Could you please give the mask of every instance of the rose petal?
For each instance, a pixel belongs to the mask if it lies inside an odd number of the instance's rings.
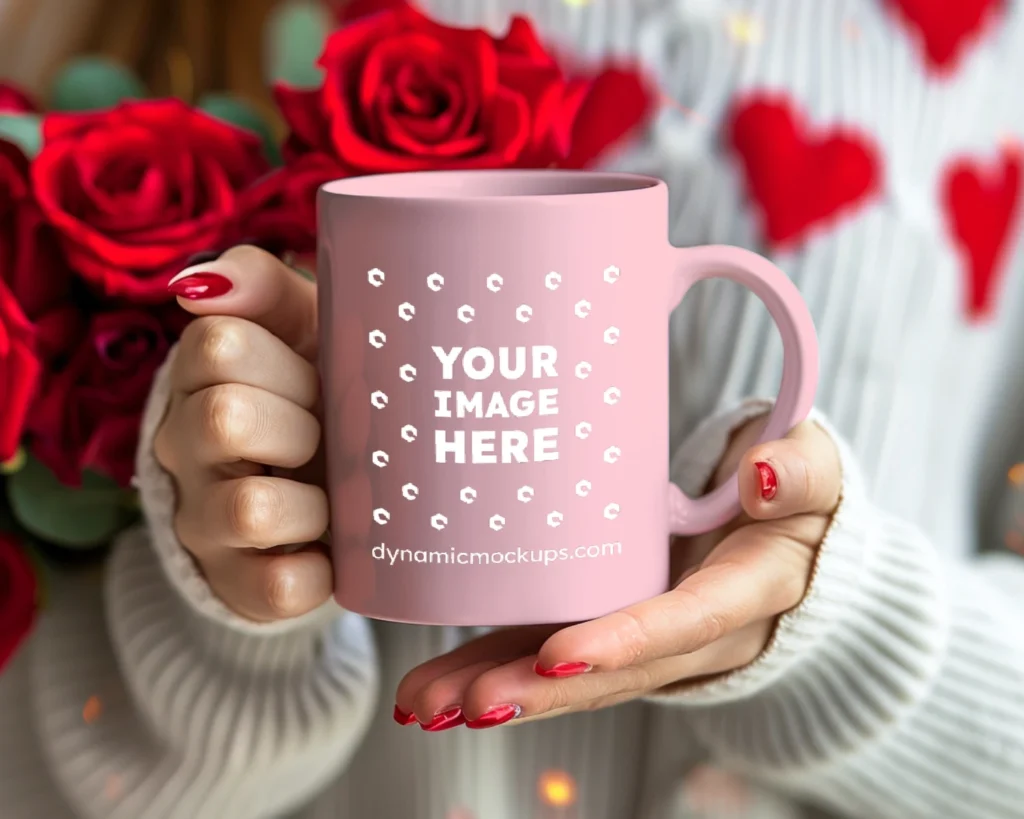
[[[330,156],[315,153],[306,155],[288,167],[270,174],[245,194],[239,208],[244,215],[243,232],[273,252],[280,253],[288,250],[303,253],[312,252],[316,247],[316,198],[319,187],[329,181],[347,176],[347,172]]]
[[[430,77],[434,89],[433,94],[441,104],[441,108],[431,116],[407,112],[401,104],[390,105],[396,92],[389,88],[382,89],[377,120],[390,119],[392,128],[400,128],[417,146],[438,145],[443,142],[461,140],[469,135],[474,122],[476,112],[468,107],[461,86],[454,80],[444,76]]]
[[[156,145],[162,145],[164,158],[181,151],[194,151],[215,157],[235,183],[265,172],[266,166],[259,138],[250,132],[218,119],[174,99],[129,101],[107,111],[79,114],[49,114],[43,122],[44,145],[61,137],[96,131],[119,137],[131,128],[139,128],[150,135]]]
[[[38,601],[38,585],[32,565],[13,536],[6,533],[0,533],[0,672],[5,667],[30,632],[35,619]]]
[[[143,165],[138,168],[137,177],[124,178],[125,189],[115,192],[104,191],[94,180],[81,179],[81,194],[91,206],[83,215],[94,228],[112,235],[126,234],[158,224],[179,222],[184,217],[180,207],[173,201],[169,183],[161,169]]]
[[[486,144],[482,133],[460,135],[452,130],[468,131],[469,125],[462,122],[468,119],[459,87],[454,81],[442,76],[428,77],[428,70],[417,64],[412,70],[419,69],[424,82],[434,84],[436,99],[441,100],[450,96],[453,106],[436,114],[417,117],[402,112],[402,108],[397,99],[397,93],[392,86],[384,86],[377,95],[373,120],[379,132],[378,140],[405,153],[415,156],[457,157],[475,154]],[[438,73],[442,68],[435,68],[434,73]]]
[[[502,89],[496,96],[495,103],[489,112],[490,118],[485,127],[489,134],[488,144],[489,154],[504,165],[514,164],[531,139],[529,108],[526,101],[521,95]]]
[[[34,330],[6,284],[0,279],[0,393],[3,397],[3,409],[0,413],[0,461],[11,459],[16,452],[25,427],[32,400],[35,395],[41,373],[41,366],[35,350]]]
[[[0,179],[7,193],[8,202],[16,202],[28,197],[30,189],[28,179],[29,161],[20,148],[11,142],[0,138]]]
[[[593,80],[585,97],[580,104],[570,97],[554,129],[555,138],[566,144],[566,134],[571,133],[571,149],[565,159],[559,163],[561,167],[575,169],[586,167],[643,123],[654,106],[656,97],[639,73],[615,68],[607,68]]]
[[[47,311],[35,319],[36,339],[41,360],[50,368],[58,366],[84,332],[86,319],[81,309],[76,304],[66,303]]]
[[[399,118],[388,118],[386,113],[381,115],[384,137],[389,144],[411,156],[428,158],[451,159],[476,155],[486,146],[486,136],[480,133],[454,140],[435,140],[432,144],[419,139],[411,132],[415,129],[405,127],[405,123]]]
[[[635,74],[610,69],[593,81],[568,81],[526,17],[513,18],[506,35],[498,40],[482,29],[460,29],[429,19],[417,10],[402,4],[396,10],[358,20],[330,36],[319,63],[326,73],[322,90],[289,103],[302,111],[289,143],[291,164],[314,143],[318,153],[332,153],[346,173],[370,173],[463,168],[540,166],[589,163],[637,124],[649,108],[646,90]],[[576,120],[602,119],[588,134]],[[329,149],[325,144],[323,127],[328,129]]]
[[[34,113],[39,110],[28,94],[12,84],[0,82],[0,113]]]
[[[534,117],[530,148],[519,160],[522,167],[542,167],[555,166],[567,156],[571,148],[571,127],[565,127],[565,123],[571,123],[589,90],[589,83],[581,80],[561,81],[550,84],[533,105]]]
[[[345,77],[350,82],[359,77],[362,58],[380,67],[371,69],[383,73],[394,52],[390,45],[396,34],[412,30],[417,36],[404,41],[422,43],[432,60],[439,54],[466,79],[467,107],[476,99],[483,105],[491,105],[498,86],[497,57],[492,39],[485,31],[450,28],[426,19],[419,12],[402,11],[361,21],[331,36],[321,62],[328,74],[325,84],[324,105],[331,127],[333,147],[343,164],[360,172],[421,170],[436,167],[436,162],[427,157],[412,156],[396,152],[374,142],[367,136],[371,129],[361,109],[357,116],[351,107],[351,96],[340,85]],[[385,125],[376,119],[373,125],[381,130]],[[448,162],[445,167],[462,166]],[[472,108],[469,116],[475,116],[476,108]],[[371,73],[370,86],[375,81]],[[392,138],[399,138],[391,131]],[[375,56],[382,49],[381,56]]]
[[[393,90],[397,109],[418,117],[434,117],[447,107],[446,102],[438,97],[437,76],[428,76],[423,66],[411,63],[407,63],[399,67],[389,90]],[[433,75],[440,73],[434,70]]]
[[[30,422],[32,450],[65,484],[78,485],[83,469],[91,468],[109,475],[123,483],[129,479],[139,420],[155,373],[183,325],[178,323],[183,311],[157,307],[147,310],[125,309],[102,312],[94,316],[73,357],[60,369],[50,373]]]
[[[58,233],[69,262],[81,277],[100,287],[106,295],[155,302],[167,300],[166,281],[192,254],[218,244],[222,237],[235,232],[237,195],[269,170],[258,137],[172,100],[129,102],[109,111],[48,116],[44,122],[44,147],[31,167],[32,182],[41,208]]]
[[[141,423],[138,415],[106,417],[95,429],[82,453],[80,470],[90,470],[110,477],[121,486],[128,486],[134,473],[134,457]]]
[[[71,274],[57,246],[57,238],[33,202],[23,202],[6,224],[13,228],[8,235],[13,246],[8,252],[0,251],[0,276],[4,279],[29,320],[35,322],[47,311],[70,298]],[[0,236],[5,231],[0,226]]]
[[[42,370],[40,362],[33,349],[21,344],[13,344],[0,363],[0,383],[3,387],[4,395],[3,417],[0,421],[0,460],[9,460],[16,452],[23,433]]]
[[[511,58],[520,60],[528,65],[557,67],[553,57],[546,51],[539,38],[533,25],[528,18],[517,15],[510,20],[509,29],[505,36],[497,40],[496,46],[499,57],[503,62]]]
[[[427,104],[418,112],[428,118],[442,113],[445,87],[440,80],[447,74],[455,78],[450,84],[464,85],[476,83],[476,66],[446,52],[438,41],[418,32],[408,32],[396,36],[370,50],[363,65],[358,88],[357,110],[371,115],[364,118],[369,137],[376,143],[388,143],[393,147],[420,154],[418,141],[405,134],[399,135],[397,143],[390,140],[388,135],[396,131],[394,123],[386,127],[383,120],[407,110],[400,103],[403,73],[406,78],[415,77],[419,84],[423,100]]]
[[[320,151],[325,152],[330,150],[330,139],[329,126],[325,118],[321,102],[322,90],[293,89],[279,83],[274,86],[273,92],[276,103],[291,132],[285,146],[284,155],[289,161],[308,151]]]
[[[344,76],[343,68],[360,64],[370,48],[387,38],[404,31],[416,30],[416,23],[425,19],[422,14],[408,6],[404,6],[393,13],[360,20],[335,31],[328,37],[318,64],[326,72],[328,80],[325,84],[325,89],[329,86],[332,75],[336,78]]]
[[[363,65],[358,87],[357,103],[363,111],[372,109],[382,88],[398,82],[403,69],[407,72],[416,75],[418,80],[430,83],[428,72],[436,75],[446,70],[453,72],[468,81],[472,81],[472,71],[475,67],[446,52],[441,43],[420,32],[408,32],[393,37],[370,50]]]

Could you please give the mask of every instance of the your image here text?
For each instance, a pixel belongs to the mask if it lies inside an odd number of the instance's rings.
[[[547,421],[545,425],[528,429],[479,430],[435,430],[435,459],[437,463],[479,464],[540,462],[558,460],[558,428]],[[474,381],[497,379],[502,382],[514,382],[528,376],[533,379],[556,378],[557,350],[552,346],[536,345],[529,347],[500,347],[495,351],[485,347],[453,348],[431,347],[441,367],[441,380],[454,380],[457,369]],[[455,418],[502,419],[558,415],[558,388],[549,387],[536,390],[434,390],[434,418]]]

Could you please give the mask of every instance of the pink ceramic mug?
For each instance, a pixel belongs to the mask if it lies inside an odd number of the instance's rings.
[[[764,301],[781,331],[786,356],[780,394],[764,438],[779,438],[809,413],[817,378],[817,346],[811,318],[794,285],[772,264],[749,251],[728,247],[674,248],[667,243],[668,195],[663,181],[622,174],[539,171],[416,172],[330,182],[319,191],[321,348],[336,596],[342,607],[376,618],[425,624],[502,625],[576,621],[593,618],[667,590],[670,535],[711,531],[739,511],[736,479],[704,498],[692,500],[668,482],[668,316],[695,281],[725,277],[750,288]]]

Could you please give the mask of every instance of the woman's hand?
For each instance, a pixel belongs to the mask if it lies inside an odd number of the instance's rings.
[[[753,445],[765,423],[760,419],[736,433],[715,477],[716,485],[738,470],[743,514],[722,531],[673,543],[673,574],[682,578],[670,592],[599,619],[566,627],[533,627],[498,630],[409,671],[397,690],[395,719],[406,725],[418,720],[426,730],[441,730],[465,723],[472,728],[492,727],[516,718],[533,719],[614,705],[684,681],[695,681],[746,666],[759,656],[768,643],[778,616],[796,606],[806,593],[814,560],[839,500],[841,485],[840,461],[832,441],[818,425],[805,421],[782,440]]]
[[[173,391],[169,409],[155,439],[155,456],[178,484],[177,536],[197,561],[215,593],[235,612],[259,622],[298,616],[316,608],[328,599],[333,588],[330,560],[317,541],[328,528],[328,505],[320,459],[319,378],[313,362],[317,352],[316,287],[272,256],[253,247],[237,247],[212,262],[183,271],[169,286],[183,307],[198,316],[182,335],[171,377]]]

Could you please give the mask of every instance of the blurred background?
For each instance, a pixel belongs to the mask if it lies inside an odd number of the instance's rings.
[[[260,131],[269,146],[279,145],[287,130],[269,91],[274,80],[283,79],[297,86],[317,85],[320,76],[314,62],[323,40],[345,0],[0,0],[0,79],[26,90],[43,111],[90,107],[90,95],[166,97],[173,96]],[[665,809],[665,815],[727,816],[766,819],[790,816],[786,806],[765,793],[753,799],[748,785],[718,770],[700,766],[687,775]],[[989,493],[1001,507],[992,517],[998,532],[991,541],[1024,552],[1024,466],[1024,453],[1016,451],[999,455],[1012,466],[997,477],[1022,491]],[[542,805],[569,810],[576,804],[576,785],[567,772],[556,770],[543,773],[536,786]],[[746,43],[762,36],[753,22],[730,23],[730,37]],[[84,723],[96,722],[102,709],[98,698],[90,697],[81,713]],[[1024,396],[1007,394],[1006,402],[1024,407]],[[547,0],[582,6],[589,0]]]
[[[227,94],[253,106],[278,129],[283,129],[270,99],[268,80],[285,76],[298,83],[309,73],[324,32],[329,28],[330,5],[340,6],[345,0],[181,0],[0,0],[0,77],[28,90],[44,108],[59,107],[53,97],[68,92],[72,79],[63,75],[70,60],[88,53],[95,71],[125,67],[142,81],[149,96],[174,96],[195,104],[213,95]],[[124,82],[132,82],[129,74],[116,74]]]

